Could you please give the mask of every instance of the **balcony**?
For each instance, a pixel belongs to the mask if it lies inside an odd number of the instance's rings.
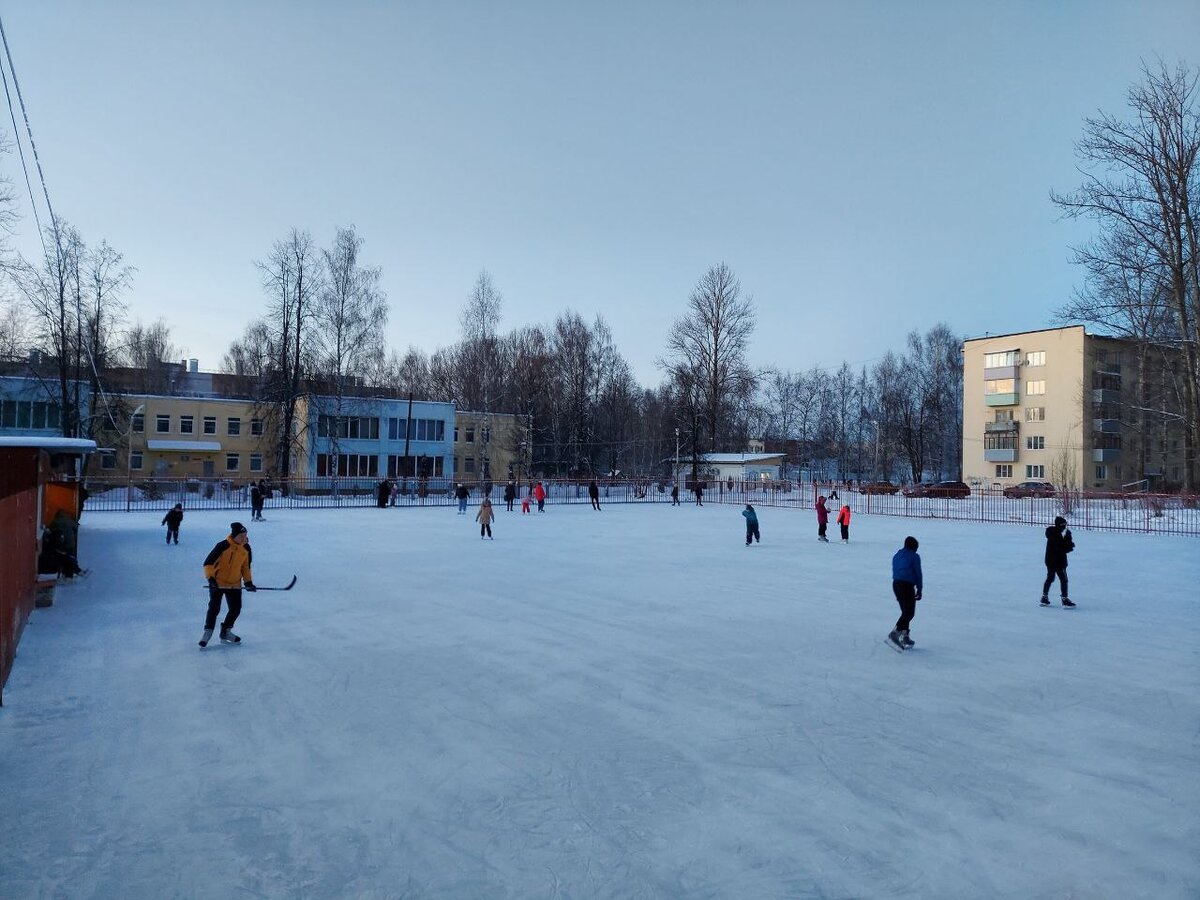
[[[1095,388],[1092,393],[1093,403],[1097,404],[1112,403],[1119,403],[1121,400],[1121,393],[1119,390]]]
[[[1019,401],[1018,394],[1015,392],[1012,393],[992,394],[985,395],[985,404],[990,407],[1017,405]]]
[[[1093,421],[1093,432],[1102,433],[1120,433],[1121,429],[1121,420],[1096,418]]]
[[[1120,461],[1121,450],[1118,448],[1095,448],[1092,452],[1092,460],[1096,463],[1108,463]]]
[[[1010,448],[998,449],[984,449],[984,457],[986,462],[1015,462],[1018,458],[1018,450],[1015,448]]]
[[[993,367],[984,369],[984,380],[1018,379],[1019,375],[1019,366],[1013,366]]]
[[[1015,433],[1019,431],[1019,423],[1014,420],[1009,420],[1005,421],[996,421],[984,423],[985,433]]]

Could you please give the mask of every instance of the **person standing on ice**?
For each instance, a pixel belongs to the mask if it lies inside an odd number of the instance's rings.
[[[256,521],[261,520],[264,501],[261,481],[250,484],[250,498],[252,514],[252,521]]]
[[[491,524],[494,518],[494,511],[489,498],[485,497],[482,501],[475,520],[481,524],[480,533],[481,541],[485,536],[489,539],[493,539],[492,535]]]
[[[818,524],[818,540],[822,542],[828,542],[826,534],[828,519],[828,511],[826,507],[826,498],[823,496],[819,496],[816,505],[816,512]]]
[[[392,487],[387,479],[382,479],[377,488],[377,504],[378,508],[387,508],[392,491]]]
[[[840,525],[841,539],[843,543],[848,543],[849,535],[849,528],[851,516],[851,511],[849,506],[844,504],[840,510],[836,521]]]
[[[541,481],[538,481],[534,488],[533,494],[537,502],[538,511],[539,513],[544,512],[544,506],[546,495],[546,491]]]
[[[462,483],[458,483],[455,492],[455,496],[458,502],[458,514],[465,515],[467,510],[467,503],[469,495],[469,491]]]
[[[757,542],[760,542],[759,522],[754,507],[748,503],[742,513],[746,520],[746,537],[745,542],[747,547],[751,545],[752,539]]]
[[[920,556],[917,552],[919,545],[915,537],[909,536],[905,538],[903,547],[894,554],[892,562],[893,591],[901,612],[894,629],[890,632],[887,639],[896,649],[906,650],[915,646],[909,635],[910,624],[915,615],[916,603],[922,596],[923,580]]]
[[[248,543],[248,532],[241,522],[232,522],[230,528],[230,534],[215,546],[205,559],[203,569],[209,588],[209,601],[203,633],[198,645],[204,649],[211,638],[223,598],[227,600],[228,610],[220,630],[220,641],[228,643],[240,644],[241,638],[230,630],[240,614],[242,603],[242,587],[251,592],[258,590],[253,582],[251,569],[252,551]]]
[[[679,496],[679,487],[677,482],[672,485],[671,495],[672,501],[672,506],[681,506]]]
[[[179,530],[184,514],[181,503],[177,503],[172,509],[167,512],[160,524],[164,524],[167,526],[166,543],[171,544],[173,538],[174,544],[178,545]]]
[[[596,481],[592,480],[589,484],[588,489],[588,493],[592,508],[598,511],[601,509],[599,499],[599,489]]]
[[[513,504],[516,497],[516,490],[515,483],[510,480],[506,486],[504,492],[504,499],[507,511],[513,511]]]
[[[1072,608],[1077,605],[1068,598],[1067,554],[1073,551],[1074,547],[1073,539],[1064,517],[1055,517],[1054,524],[1044,531],[1047,540],[1044,560],[1047,571],[1040,600],[1042,606],[1050,606],[1048,592],[1056,577],[1060,583],[1061,603],[1064,608]]]

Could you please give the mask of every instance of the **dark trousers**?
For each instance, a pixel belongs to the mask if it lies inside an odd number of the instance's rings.
[[[914,584],[902,581],[893,581],[893,591],[900,608],[901,614],[895,625],[896,631],[907,631],[916,611],[916,589]]]
[[[752,538],[756,541],[760,541],[760,537],[759,526],[756,524],[749,524],[748,522],[746,533],[746,543],[748,546],[751,542]]]
[[[481,538],[485,536],[491,537],[492,535],[490,524],[486,523],[481,523]]]
[[[827,522],[820,522],[818,528],[818,537],[825,537],[827,529]]]
[[[507,511],[513,511],[513,506],[514,500],[510,498],[506,500],[506,507]]]
[[[1068,591],[1068,577],[1065,565],[1060,567],[1047,564],[1047,575],[1043,587],[1042,595],[1046,596],[1056,576],[1060,583],[1061,597],[1065,598],[1069,596]]]
[[[598,498],[591,498],[591,502],[592,508],[596,510],[600,510],[600,504]]]
[[[167,529],[166,542],[170,544],[173,540],[177,545],[178,541],[179,532],[178,528],[171,528],[169,525]]]
[[[214,589],[210,588],[210,599],[205,621],[205,629],[210,630],[215,627],[216,619],[221,607],[222,596],[226,597],[228,604],[227,614],[222,624],[222,629],[231,628],[240,614],[242,603],[242,592],[241,588],[228,589],[222,588]]]
[[[844,524],[840,526],[841,536],[842,540],[848,540],[849,534],[849,526]]]
[[[537,508],[539,512],[544,512],[544,498],[537,501]]]
[[[252,520],[256,520],[261,519],[263,506],[262,507],[261,503],[257,505],[252,505]]]

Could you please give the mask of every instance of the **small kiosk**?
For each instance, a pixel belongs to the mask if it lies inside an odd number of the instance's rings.
[[[32,436],[0,436],[0,538],[5,546],[0,558],[0,706],[3,701],[3,689],[13,665],[17,646],[36,599],[38,588],[37,560],[42,529],[61,509],[77,522],[82,511],[82,478],[84,457],[97,448],[93,440]]]

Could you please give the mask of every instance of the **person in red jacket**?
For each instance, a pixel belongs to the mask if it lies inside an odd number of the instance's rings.
[[[537,502],[538,512],[544,512],[544,504],[547,492],[540,481],[536,483],[534,490],[534,496]]]
[[[822,542],[828,542],[826,534],[828,519],[828,511],[826,507],[826,499],[823,495],[818,497],[816,505],[816,510],[818,525],[818,540]]]
[[[849,535],[849,528],[851,516],[851,511],[849,505],[843,505],[840,510],[837,519],[841,533],[841,539],[843,543],[848,543]]]

